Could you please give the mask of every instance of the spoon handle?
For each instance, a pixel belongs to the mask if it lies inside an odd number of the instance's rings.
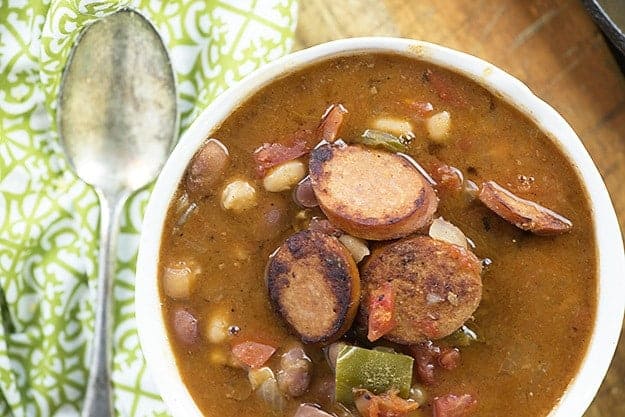
[[[112,310],[113,296],[113,283],[115,274],[116,248],[119,219],[126,197],[121,195],[111,196],[98,191],[101,209],[100,222],[100,236],[99,269],[95,310],[95,320],[90,363],[90,373],[81,417],[114,417],[114,412],[111,379],[112,328],[113,320]]]

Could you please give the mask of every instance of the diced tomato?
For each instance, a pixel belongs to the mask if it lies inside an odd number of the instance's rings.
[[[436,181],[438,190],[449,191],[461,191],[464,177],[460,170],[452,166],[443,163],[437,160],[433,160],[430,164],[428,171],[431,173],[432,178]]]
[[[306,139],[297,135],[291,145],[285,145],[281,143],[265,143],[254,151],[253,157],[256,165],[256,171],[259,177],[263,177],[269,169],[284,162],[295,159],[309,152],[310,148],[307,143]]]
[[[316,136],[319,141],[323,141],[324,140],[331,143],[334,142],[337,136],[344,119],[344,115],[349,112],[340,104],[332,104],[326,111],[317,129]]]
[[[232,348],[232,353],[235,358],[236,359],[243,364],[248,366],[253,369],[262,367],[273,354],[276,350],[274,347],[264,344],[251,341],[247,341],[234,345]]]
[[[395,299],[395,295],[391,283],[386,282],[379,288],[375,290],[370,294],[369,305],[368,332],[367,336],[370,341],[374,341],[388,333],[397,325],[394,315]]]
[[[401,417],[415,410],[419,407],[418,403],[398,397],[398,390],[390,390],[386,393],[380,395],[376,395],[364,389],[354,389],[354,395],[355,405],[362,417]]]
[[[467,417],[474,412],[477,405],[477,401],[471,394],[456,395],[452,394],[448,394],[441,397],[438,397],[433,400],[433,417]]]
[[[441,100],[449,104],[461,107],[466,106],[468,103],[466,97],[458,90],[453,88],[452,83],[448,76],[436,71],[429,69],[427,69],[425,73],[425,77]]]

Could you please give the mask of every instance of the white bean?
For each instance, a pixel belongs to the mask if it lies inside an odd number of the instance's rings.
[[[412,124],[408,121],[399,118],[383,117],[375,120],[372,125],[374,129],[390,133],[397,136],[406,135],[413,135],[413,129]]]
[[[238,212],[257,206],[256,193],[255,188],[246,181],[242,180],[236,180],[226,185],[222,192],[221,203],[223,208],[227,210],[231,210]]]
[[[194,262],[190,261],[180,261],[172,265],[166,266],[163,273],[163,288],[166,295],[174,299],[185,299],[189,297],[197,280],[197,275],[201,272],[201,268]]]
[[[228,319],[225,313],[213,313],[212,317],[210,317],[207,323],[206,332],[206,337],[209,342],[214,343],[220,343],[226,340],[228,336],[228,326],[229,328]]]
[[[266,190],[270,192],[279,192],[289,190],[305,177],[306,173],[306,169],[303,163],[298,160],[291,160],[276,166],[263,178],[263,185]]]
[[[339,237],[339,241],[349,250],[356,263],[359,263],[364,257],[369,255],[370,251],[365,241],[350,235],[344,234]]]
[[[443,143],[445,142],[449,135],[451,130],[451,120],[449,112],[444,111],[435,114],[427,119],[426,119],[425,123],[428,134],[431,139],[436,142]]]

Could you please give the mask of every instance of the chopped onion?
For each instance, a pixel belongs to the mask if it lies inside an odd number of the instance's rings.
[[[433,220],[429,230],[429,235],[434,239],[457,245],[467,249],[467,239],[463,232],[457,227],[449,222],[445,221],[442,217]]]
[[[416,402],[419,406],[423,406],[426,403],[427,399],[427,393],[425,389],[422,385],[418,384],[414,384],[410,389],[409,395],[409,399],[410,399]]]
[[[479,188],[478,186],[474,181],[470,180],[465,180],[463,186],[463,191],[465,195],[468,202],[470,202],[474,200],[478,197],[479,192]]]
[[[402,157],[408,161],[421,174],[426,180],[429,184],[433,186],[437,186],[437,183],[425,169],[425,168],[418,163],[415,159],[408,155],[403,153],[398,153],[398,155]]]
[[[274,410],[279,412],[283,411],[286,405],[286,400],[285,398],[279,389],[276,379],[272,377],[265,380],[259,387],[256,391],[257,395]]]
[[[337,358],[339,353],[343,347],[348,346],[343,342],[336,342],[324,348],[326,359],[332,371],[335,371]]]
[[[465,347],[475,342],[481,341],[481,338],[479,338],[475,331],[464,325],[459,329],[457,330],[450,335],[445,338],[446,343],[452,346],[457,347]]]
[[[182,227],[187,221],[192,213],[196,210],[197,206],[197,204],[195,203],[191,203],[182,213],[176,222],[175,226],[173,227],[176,229]]]
[[[370,251],[365,241],[363,240],[347,234],[343,234],[338,238],[341,242],[350,252],[355,262],[358,263],[362,261],[362,259],[370,254]]]

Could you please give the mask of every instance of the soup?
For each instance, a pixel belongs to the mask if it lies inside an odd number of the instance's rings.
[[[524,116],[471,80],[430,64],[391,54],[368,54],[333,59],[304,68],[273,82],[249,98],[214,131],[190,163],[168,211],[160,254],[160,289],[164,316],[180,373],[195,402],[206,416],[328,416],[386,417],[393,415],[450,417],[515,415],[521,417],[543,417],[553,408],[579,366],[591,334],[596,304],[596,253],[588,198],[573,167],[551,141]]]

